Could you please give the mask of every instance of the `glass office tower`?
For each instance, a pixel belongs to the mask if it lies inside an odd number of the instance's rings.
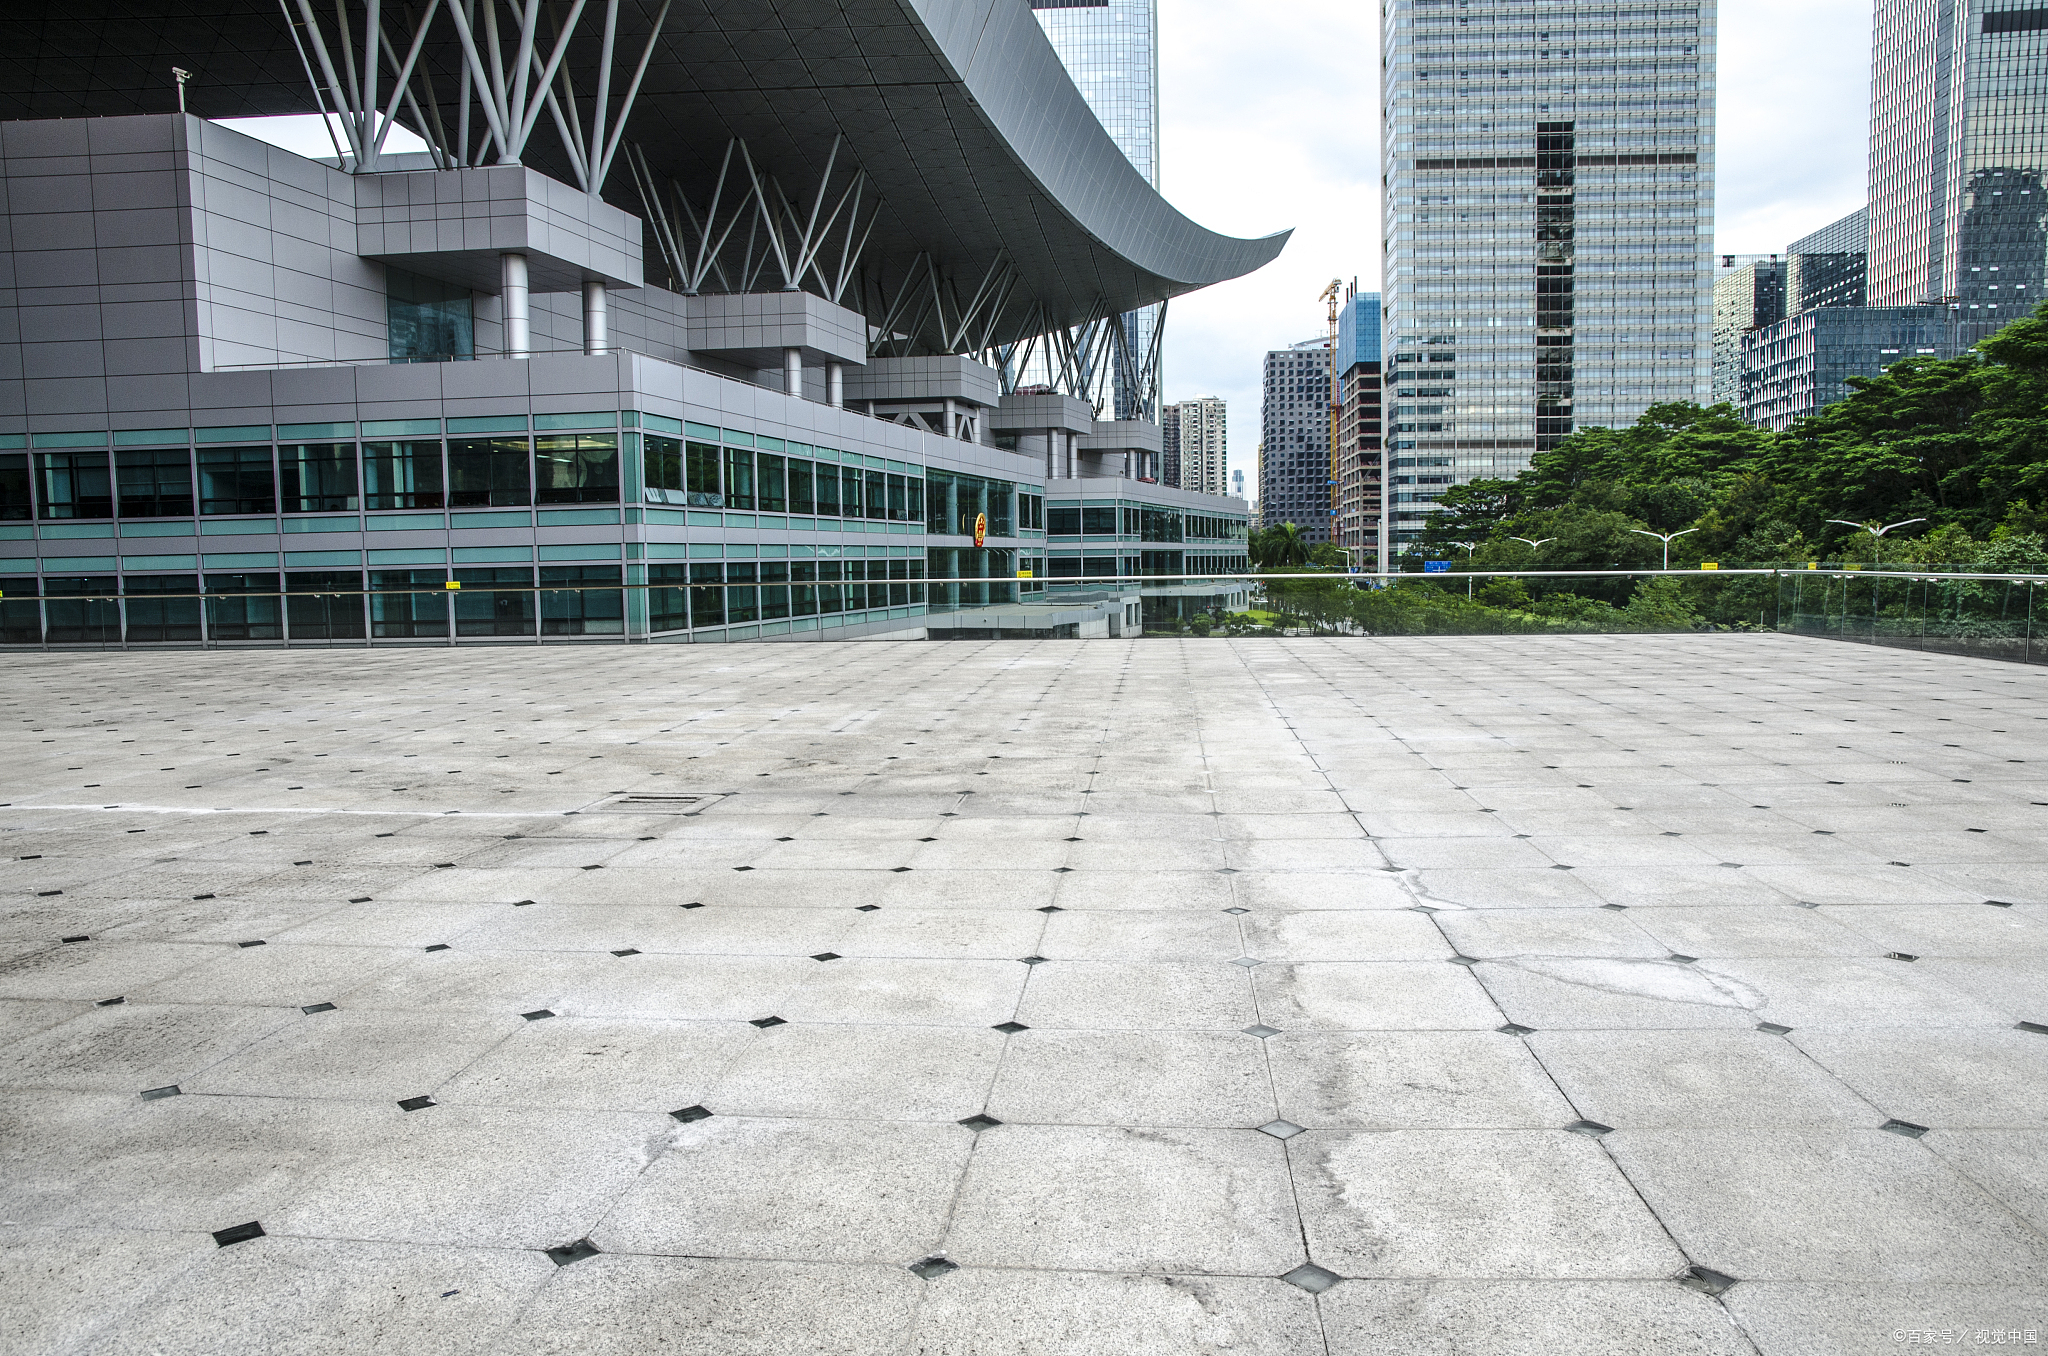
[[[1034,0],[1031,7],[1069,74],[1113,141],[1153,187],[1159,187],[1157,13],[1154,0]],[[1128,351],[1141,357],[1149,352],[1164,318],[1162,307],[1149,307],[1120,316]],[[1119,371],[1113,382],[1115,418],[1159,421],[1161,411]]]
[[[1979,338],[2024,315],[2041,299],[2048,253],[2048,200],[2042,177],[2048,162],[2048,11],[2036,0],[1879,0],[1876,6],[1870,168],[1871,233],[1868,289],[1871,306],[1950,305],[1965,340]]]
[[[1456,481],[1513,474],[1577,427],[1627,424],[1652,403],[1710,398],[1715,4],[1585,3],[1569,7],[1488,0],[1383,0],[1384,287],[1391,473],[1428,469]],[[1428,508],[1397,506],[1393,527],[1396,544],[1414,539]]]

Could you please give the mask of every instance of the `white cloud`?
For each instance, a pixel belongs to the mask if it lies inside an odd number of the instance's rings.
[[[1165,398],[1222,395],[1230,406],[1230,465],[1255,481],[1262,354],[1320,333],[1325,315],[1315,296],[1333,276],[1376,290],[1380,271],[1378,84],[1379,6],[1339,0],[1297,0],[1276,7],[1233,0],[1160,0],[1162,163],[1165,194],[1178,208],[1210,228],[1247,237],[1293,227],[1296,233],[1278,260],[1256,274],[1182,298],[1169,309]],[[1871,0],[1732,0],[1720,6],[1717,247],[1724,252],[1769,253],[1863,205],[1866,168]]]

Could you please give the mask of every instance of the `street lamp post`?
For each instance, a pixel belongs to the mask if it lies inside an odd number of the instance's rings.
[[[1542,539],[1530,539],[1511,535],[1510,539],[1522,542],[1531,546],[1533,555],[1543,544],[1559,539],[1555,537]]]
[[[1928,520],[1924,517],[1916,517],[1880,526],[1869,523],[1858,523],[1845,520],[1826,520],[1831,524],[1850,526],[1870,533],[1873,539],[1873,566],[1882,566],[1880,541],[1892,529]],[[1880,580],[1874,577],[1872,581],[1872,642],[1876,640],[1880,615]],[[1845,616],[1846,612],[1846,585],[1845,581]]]
[[[1694,528],[1667,534],[1641,529],[1630,529],[1633,533],[1641,535],[1648,535],[1659,539],[1663,544],[1663,570],[1669,571],[1669,551],[1671,540],[1698,530]]]
[[[1468,581],[1468,601],[1473,597],[1473,588],[1470,570],[1472,554],[1476,547],[1477,543],[1462,541],[1451,541],[1447,544],[1467,549]]]

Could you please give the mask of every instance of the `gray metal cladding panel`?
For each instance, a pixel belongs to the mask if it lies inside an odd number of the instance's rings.
[[[726,142],[737,135],[792,193],[808,192],[840,135],[884,207],[866,262],[885,279],[898,281],[927,249],[969,290],[999,256],[1012,261],[1021,278],[994,338],[1147,304],[1253,270],[1277,255],[1285,235],[1243,241],[1207,231],[1172,208],[1125,159],[1087,107],[1026,5],[1018,0],[675,0],[631,126],[660,176],[674,176],[701,201],[708,198]],[[194,111],[209,117],[313,110],[296,52],[273,0],[76,0],[55,13],[37,6],[0,19],[0,118],[54,118],[164,110],[168,94],[162,72],[174,63],[198,68],[205,76],[192,90]],[[636,51],[662,0],[621,0],[621,48]],[[443,88],[455,86],[460,49],[439,28],[423,59]],[[526,163],[560,181],[572,178],[555,138],[544,128],[528,148]],[[23,134],[36,155],[75,156],[85,148],[83,134]],[[638,213],[629,175],[616,172],[607,188],[614,203]],[[595,86],[594,51],[571,56],[579,88]]]

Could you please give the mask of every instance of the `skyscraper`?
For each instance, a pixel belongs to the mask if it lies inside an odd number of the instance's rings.
[[[1333,462],[1335,542],[1349,551],[1349,564],[1358,569],[1385,569],[1387,544],[1383,516],[1387,503],[1384,497],[1383,408],[1380,293],[1357,291],[1355,281],[1340,312],[1338,353],[1340,400],[1337,455]]]
[[[1116,145],[1154,188],[1159,187],[1157,17],[1156,0],[1031,0],[1034,13],[1078,89]],[[1120,367],[1113,375],[1114,419],[1160,419],[1157,403],[1158,362],[1150,364],[1151,384],[1139,379],[1143,356],[1151,352],[1164,318],[1164,308],[1156,305],[1118,316],[1126,352],[1140,357],[1129,374]]]
[[[1227,453],[1226,403],[1219,397],[1203,396],[1167,406],[1165,418],[1174,427],[1179,479],[1174,482],[1179,488],[1217,495],[1226,494],[1225,464]]]
[[[1787,246],[1784,300],[1785,315],[1826,307],[1867,305],[1867,274],[1870,214],[1867,206],[1796,241]]]
[[[1743,335],[1784,319],[1786,262],[1778,255],[1722,255],[1713,282],[1712,356],[1712,402],[1741,406]]]
[[[2035,0],[1877,0],[1872,75],[1869,301],[1873,307],[1941,303],[1954,308],[1960,339],[1971,342],[2028,313],[2042,296],[2048,253],[2048,196],[2042,177],[2048,166],[2048,11]]]
[[[1406,462],[1447,464],[1452,481],[1513,474],[1577,427],[1627,424],[1652,403],[1710,396],[1715,4],[1662,8],[1641,0],[1604,0],[1554,12],[1504,0],[1387,0],[1383,13],[1384,279],[1394,473]],[[1395,541],[1413,539],[1427,508],[1414,504],[1395,510]]]
[[[1262,399],[1262,442],[1260,451],[1258,500],[1264,526],[1295,522],[1304,539],[1314,544],[1331,540],[1331,501],[1329,339],[1320,337],[1265,354]]]

